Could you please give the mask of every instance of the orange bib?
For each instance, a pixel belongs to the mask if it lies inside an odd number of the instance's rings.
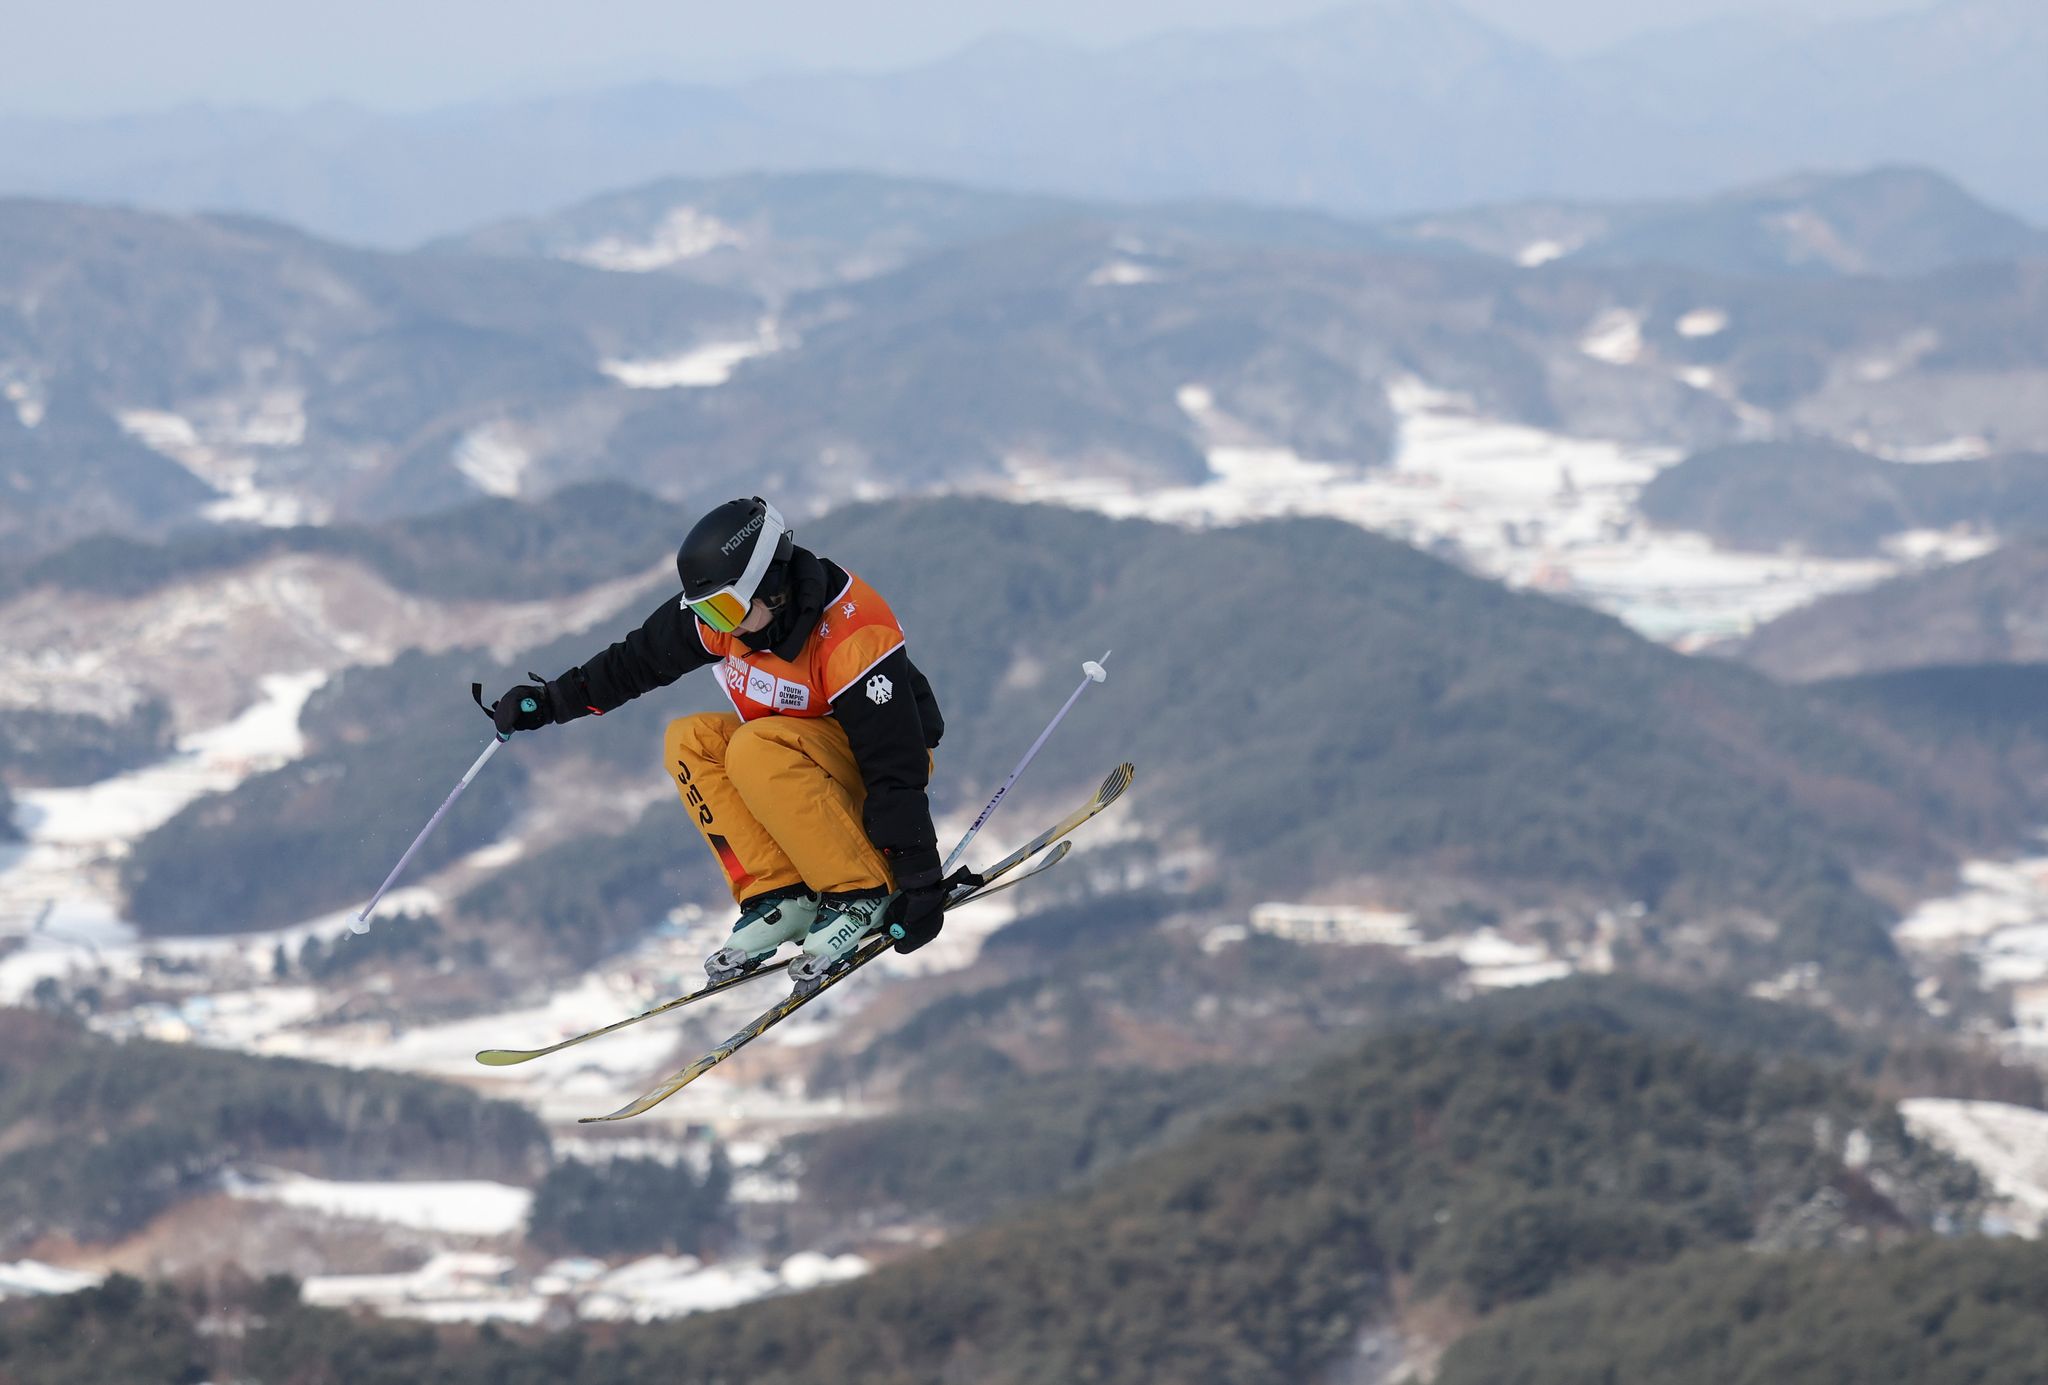
[[[747,646],[737,634],[716,632],[698,619],[695,626],[705,649],[722,660],[718,672],[727,694],[742,721],[772,715],[819,717],[830,715],[832,700],[870,674],[876,664],[906,642],[903,632],[887,603],[861,579],[849,572],[846,586],[824,609],[818,623],[793,662]],[[886,700],[893,690],[883,689],[877,700]]]

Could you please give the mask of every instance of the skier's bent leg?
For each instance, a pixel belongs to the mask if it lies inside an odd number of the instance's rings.
[[[749,722],[733,732],[726,750],[726,772],[751,818],[767,832],[804,882],[825,895],[894,887],[885,857],[868,839],[861,814],[866,791],[844,730],[832,719],[772,716]]]
[[[729,713],[704,713],[671,721],[665,734],[665,763],[685,807],[723,870],[736,902],[802,882],[802,874],[777,843],[775,834],[755,818],[734,783],[728,761],[733,738],[743,729],[739,718]]]
[[[817,913],[817,899],[771,833],[750,813],[731,779],[727,763],[730,746],[742,723],[732,714],[705,713],[676,720],[667,727],[664,758],[682,800],[721,867],[741,913],[725,946],[706,959],[706,972],[714,982],[742,974],[768,958],[782,943],[803,938]]]
[[[828,719],[772,717],[749,723],[734,734],[728,752],[728,770],[750,812],[770,831],[820,897],[818,913],[803,942],[806,955],[791,970],[800,987],[814,983],[878,925],[895,885],[886,861],[869,840],[860,815],[866,792],[843,729]]]

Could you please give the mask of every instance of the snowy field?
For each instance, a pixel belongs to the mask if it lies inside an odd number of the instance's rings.
[[[2037,1238],[2048,1219],[2048,1112],[1995,1102],[1918,1098],[1899,1102],[1900,1115],[1913,1133],[1979,1168],[2003,1205],[1998,1214],[2013,1233]]]
[[[182,739],[176,755],[147,768],[81,788],[20,790],[16,824],[28,840],[0,857],[0,931],[26,936],[25,948],[0,961],[0,999],[19,1001],[38,977],[72,960],[81,949],[117,947],[133,941],[134,931],[121,921],[112,864],[135,842],[203,794],[229,790],[248,776],[284,764],[302,752],[298,712],[326,675],[314,672],[275,675],[262,681],[262,697],[242,715],[221,726]]]
[[[1983,984],[2011,987],[2014,1027],[2004,1037],[2022,1052],[2048,1057],[2048,856],[2031,856],[2003,861],[1972,861],[1963,867],[1961,887],[1955,894],[1923,903],[1896,928],[1894,936],[1909,956],[1929,957],[1960,956],[1971,962]],[[1930,1008],[1939,1008],[1939,998],[1929,997]]]
[[[434,1256],[418,1269],[405,1273],[314,1276],[304,1282],[305,1301],[322,1306],[368,1308],[387,1315],[441,1322],[542,1323],[555,1311],[585,1321],[648,1321],[732,1307],[764,1297],[840,1282],[868,1272],[868,1262],[855,1255],[827,1256],[807,1250],[774,1262],[750,1257],[708,1265],[692,1256],[649,1256],[614,1267],[587,1258],[563,1258],[529,1274],[513,1257],[481,1251],[449,1251]]]
[[[292,1173],[253,1174],[246,1171],[229,1176],[225,1190],[234,1197],[317,1211],[333,1217],[381,1222],[418,1230],[470,1237],[497,1237],[517,1234],[525,1224],[533,1196],[527,1189],[479,1180],[341,1182]]]
[[[1012,459],[1009,495],[1200,528],[1297,514],[1335,517],[1433,551],[1451,551],[1475,570],[1508,583],[1575,599],[1620,617],[1648,637],[1686,647],[1733,635],[1834,592],[1870,585],[1914,564],[1958,560],[1986,551],[1984,541],[1963,535],[1915,534],[1888,560],[1837,560],[1723,551],[1699,534],[1656,529],[1641,518],[1636,504],[1642,488],[1657,472],[1681,459],[1678,451],[1566,436],[1482,417],[1465,399],[1408,379],[1388,388],[1400,431],[1392,465],[1370,468],[1302,458],[1288,449],[1218,443],[1208,451],[1212,476],[1201,484],[1140,492],[1118,482],[1071,479],[1024,459]],[[1218,411],[1208,390],[1191,384],[1179,390],[1179,406],[1213,438],[1242,437],[1244,430]]]
[[[636,389],[712,388],[727,383],[735,369],[745,361],[781,350],[786,345],[773,320],[764,318],[751,338],[705,344],[674,356],[634,359],[609,359],[600,363],[600,370],[626,387]]]

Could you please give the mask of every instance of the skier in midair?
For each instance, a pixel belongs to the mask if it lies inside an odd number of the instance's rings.
[[[705,960],[711,981],[736,977],[761,965],[786,942],[801,941],[804,954],[790,969],[799,991],[814,987],[873,930],[887,926],[899,951],[912,951],[933,939],[942,927],[946,892],[927,794],[931,759],[944,725],[928,681],[907,656],[904,633],[887,603],[859,577],[799,546],[776,508],[755,496],[718,505],[691,529],[676,555],[682,589],[621,640],[550,681],[514,686],[489,709],[501,734],[604,714],[697,668],[716,666],[734,712],[686,715],[667,726],[664,759],[684,803],[726,875],[740,914],[725,945]]]

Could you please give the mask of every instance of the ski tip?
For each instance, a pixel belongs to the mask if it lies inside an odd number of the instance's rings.
[[[663,1093],[645,1095],[612,1112],[602,1115],[577,1118],[579,1124],[602,1123],[627,1119],[642,1113],[666,1097],[669,1093]]]
[[[484,1050],[475,1054],[475,1060],[480,1064],[497,1067],[516,1065],[539,1056],[539,1051],[491,1050]]]
[[[1124,762],[1111,772],[1102,783],[1097,794],[1097,805],[1106,806],[1120,796],[1134,779],[1134,766],[1129,762]]]

